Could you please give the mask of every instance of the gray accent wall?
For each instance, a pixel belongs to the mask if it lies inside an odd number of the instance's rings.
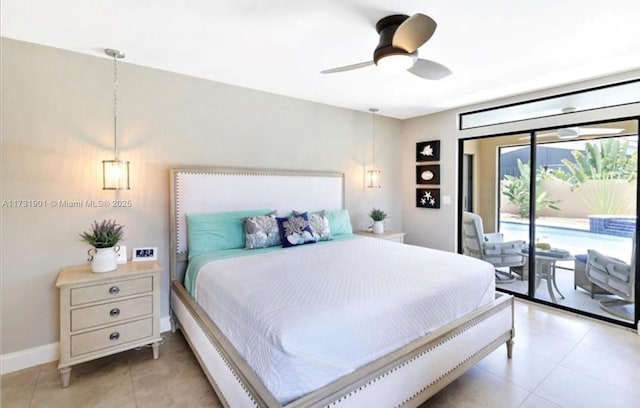
[[[87,229],[93,220],[114,219],[125,226],[125,244],[130,252],[133,247],[152,246],[159,248],[159,260],[164,268],[162,287],[162,316],[168,316],[169,244],[169,168],[176,166],[192,165],[337,171],[345,174],[345,204],[351,214],[355,230],[369,226],[368,212],[373,206],[385,209],[391,216],[387,224],[388,229],[400,229],[402,225],[400,158],[402,121],[381,116],[376,119],[375,165],[383,170],[383,187],[376,191],[364,188],[364,167],[371,162],[372,121],[369,113],[343,109],[129,64],[124,60],[119,63],[119,127],[121,158],[131,161],[131,191],[102,191],[101,160],[113,158],[112,61],[97,50],[94,57],[39,45],[2,38],[2,141],[1,200],[41,200],[47,203],[45,208],[2,207],[1,245],[2,289],[2,355],[57,342],[59,314],[58,291],[54,285],[59,268],[87,262],[88,246],[80,241],[78,234]],[[131,208],[91,207],[86,200],[131,202]],[[247,190],[246,197],[260,207],[260,199]]]
[[[58,342],[58,292],[54,285],[59,268],[87,262],[88,246],[80,242],[78,236],[93,220],[114,219],[126,226],[124,244],[128,247],[157,246],[163,268],[162,316],[168,316],[169,244],[169,169],[174,166],[197,165],[337,171],[345,173],[346,207],[350,210],[355,230],[369,226],[368,211],[375,206],[390,213],[386,228],[406,231],[406,243],[452,251],[456,251],[457,224],[457,145],[460,138],[494,134],[635,115],[640,115],[640,104],[460,131],[458,127],[458,113],[640,77],[640,70],[400,121],[379,116],[376,121],[376,167],[383,169],[382,190],[367,190],[364,186],[364,170],[371,162],[371,114],[338,108],[219,83],[120,62],[120,129],[121,158],[131,161],[132,191],[101,191],[101,160],[113,158],[112,84],[112,61],[96,50],[95,57],[2,38],[1,200],[42,200],[50,204],[45,208],[1,208],[2,326],[2,354]],[[441,139],[441,194],[452,199],[439,210],[415,208],[415,142]],[[85,206],[85,201],[131,200],[131,208],[101,208]],[[61,203],[81,201],[81,207],[61,207]],[[247,200],[260,201],[247,191]],[[428,93],[429,81],[422,83]]]

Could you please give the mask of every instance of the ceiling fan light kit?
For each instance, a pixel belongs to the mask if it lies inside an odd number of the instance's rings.
[[[384,55],[380,57],[374,61],[376,65],[384,71],[393,73],[398,72],[405,71],[410,68],[414,65],[417,58],[414,54],[409,54],[401,52],[402,53],[391,53]]]
[[[437,26],[436,22],[431,18],[423,14],[417,13],[410,17],[403,14],[397,14],[384,17],[377,22],[376,29],[379,35],[379,42],[373,53],[373,61],[364,62],[320,71],[324,74],[348,71],[367,67],[374,64],[383,70],[391,72],[398,72],[407,71],[424,79],[439,79],[451,74],[450,70],[444,66],[433,61],[418,58],[418,48],[427,42],[433,35]]]
[[[566,140],[578,138],[580,135],[580,128],[576,127],[569,127],[567,128],[562,128],[558,129],[557,134],[557,138],[561,140]]]

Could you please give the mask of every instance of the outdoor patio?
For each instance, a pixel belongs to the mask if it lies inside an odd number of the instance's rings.
[[[540,217],[536,221],[536,241],[549,243],[551,247],[566,250],[572,255],[586,254],[588,249],[595,249],[605,254],[622,260],[629,263],[632,251],[632,238],[622,237],[589,232],[589,223],[588,219]],[[615,319],[623,320],[601,309],[599,303],[603,299],[620,299],[616,296],[597,294],[592,299],[589,292],[579,287],[574,288],[574,260],[569,261],[557,261],[556,266],[556,284],[564,299],[555,293],[557,304]],[[527,221],[508,214],[501,214],[500,232],[504,234],[504,241],[518,239],[527,241],[529,226]],[[517,293],[528,294],[528,280],[521,280],[520,276],[515,275],[516,281],[509,283],[497,283],[496,287]],[[546,282],[543,278],[535,294],[535,298],[552,302]],[[501,268],[507,272],[509,268]]]

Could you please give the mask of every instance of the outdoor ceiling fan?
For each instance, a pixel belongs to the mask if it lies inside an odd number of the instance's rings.
[[[561,140],[569,140],[578,138],[581,136],[594,136],[612,134],[617,134],[622,132],[624,128],[591,127],[586,127],[572,126],[570,127],[560,128],[556,130],[548,131],[535,134],[537,138],[545,138],[554,137]],[[566,114],[575,112],[577,108],[570,106],[561,109],[561,114]],[[528,139],[531,137],[527,136],[519,139],[520,140]]]
[[[376,23],[376,30],[380,37],[379,43],[374,51],[373,60],[320,71],[324,74],[330,74],[364,68],[375,64],[379,68],[393,72],[407,71],[423,79],[437,80],[452,74],[448,68],[434,61],[418,58],[418,48],[427,42],[435,32],[437,24],[431,17],[418,13],[410,17],[402,14],[392,15],[382,18]]]
[[[621,128],[577,127],[569,127],[556,130],[537,134],[537,138],[542,138],[555,137],[561,140],[566,140],[575,139],[581,136],[593,136],[611,134],[617,134],[623,131],[625,129]]]

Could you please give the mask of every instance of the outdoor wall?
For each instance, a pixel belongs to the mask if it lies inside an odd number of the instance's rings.
[[[578,188],[572,190],[569,183],[559,180],[544,180],[540,187],[547,192],[547,198],[552,201],[558,201],[556,205],[560,208],[560,211],[547,208],[537,211],[537,215],[544,217],[586,218],[590,215],[597,215],[608,213],[619,215],[635,216],[636,206],[636,191],[637,183],[620,180],[589,180]],[[508,198],[503,195],[502,200],[501,211],[514,214],[518,214],[517,206],[509,202]],[[598,197],[611,202],[611,205],[615,211],[609,212],[596,210]]]
[[[498,192],[498,165],[499,147],[520,143],[522,142],[518,140],[523,134],[496,138],[484,138],[465,141],[464,145],[465,153],[474,155],[474,190],[473,211],[481,216],[483,220],[483,226],[486,233],[497,232],[498,214],[508,200],[501,199],[500,209],[497,202]]]
[[[350,211],[355,230],[369,226],[368,211],[375,206],[389,212],[388,228],[399,230],[402,226],[400,154],[402,121],[379,116],[376,122],[376,164],[383,172],[383,188],[374,191],[364,188],[364,168],[371,163],[371,117],[369,113],[352,111],[128,64],[119,63],[119,128],[122,158],[131,161],[131,191],[102,191],[101,160],[113,158],[112,61],[96,52],[95,57],[2,38],[2,129],[2,159],[1,192],[3,200],[43,200],[48,205],[38,208],[2,208],[1,248],[2,254],[2,354],[56,343],[58,339],[58,291],[54,285],[59,268],[86,263],[88,246],[80,241],[78,234],[87,229],[93,220],[115,219],[125,226],[125,245],[129,248],[145,246],[158,247],[163,272],[161,314],[168,317],[169,247],[169,169],[174,166],[191,165],[336,171],[345,173],[346,206]],[[132,208],[90,208],[84,200],[116,200],[131,200]],[[260,209],[260,199],[247,192],[247,197]],[[63,207],[60,202],[81,202],[81,207]]]

